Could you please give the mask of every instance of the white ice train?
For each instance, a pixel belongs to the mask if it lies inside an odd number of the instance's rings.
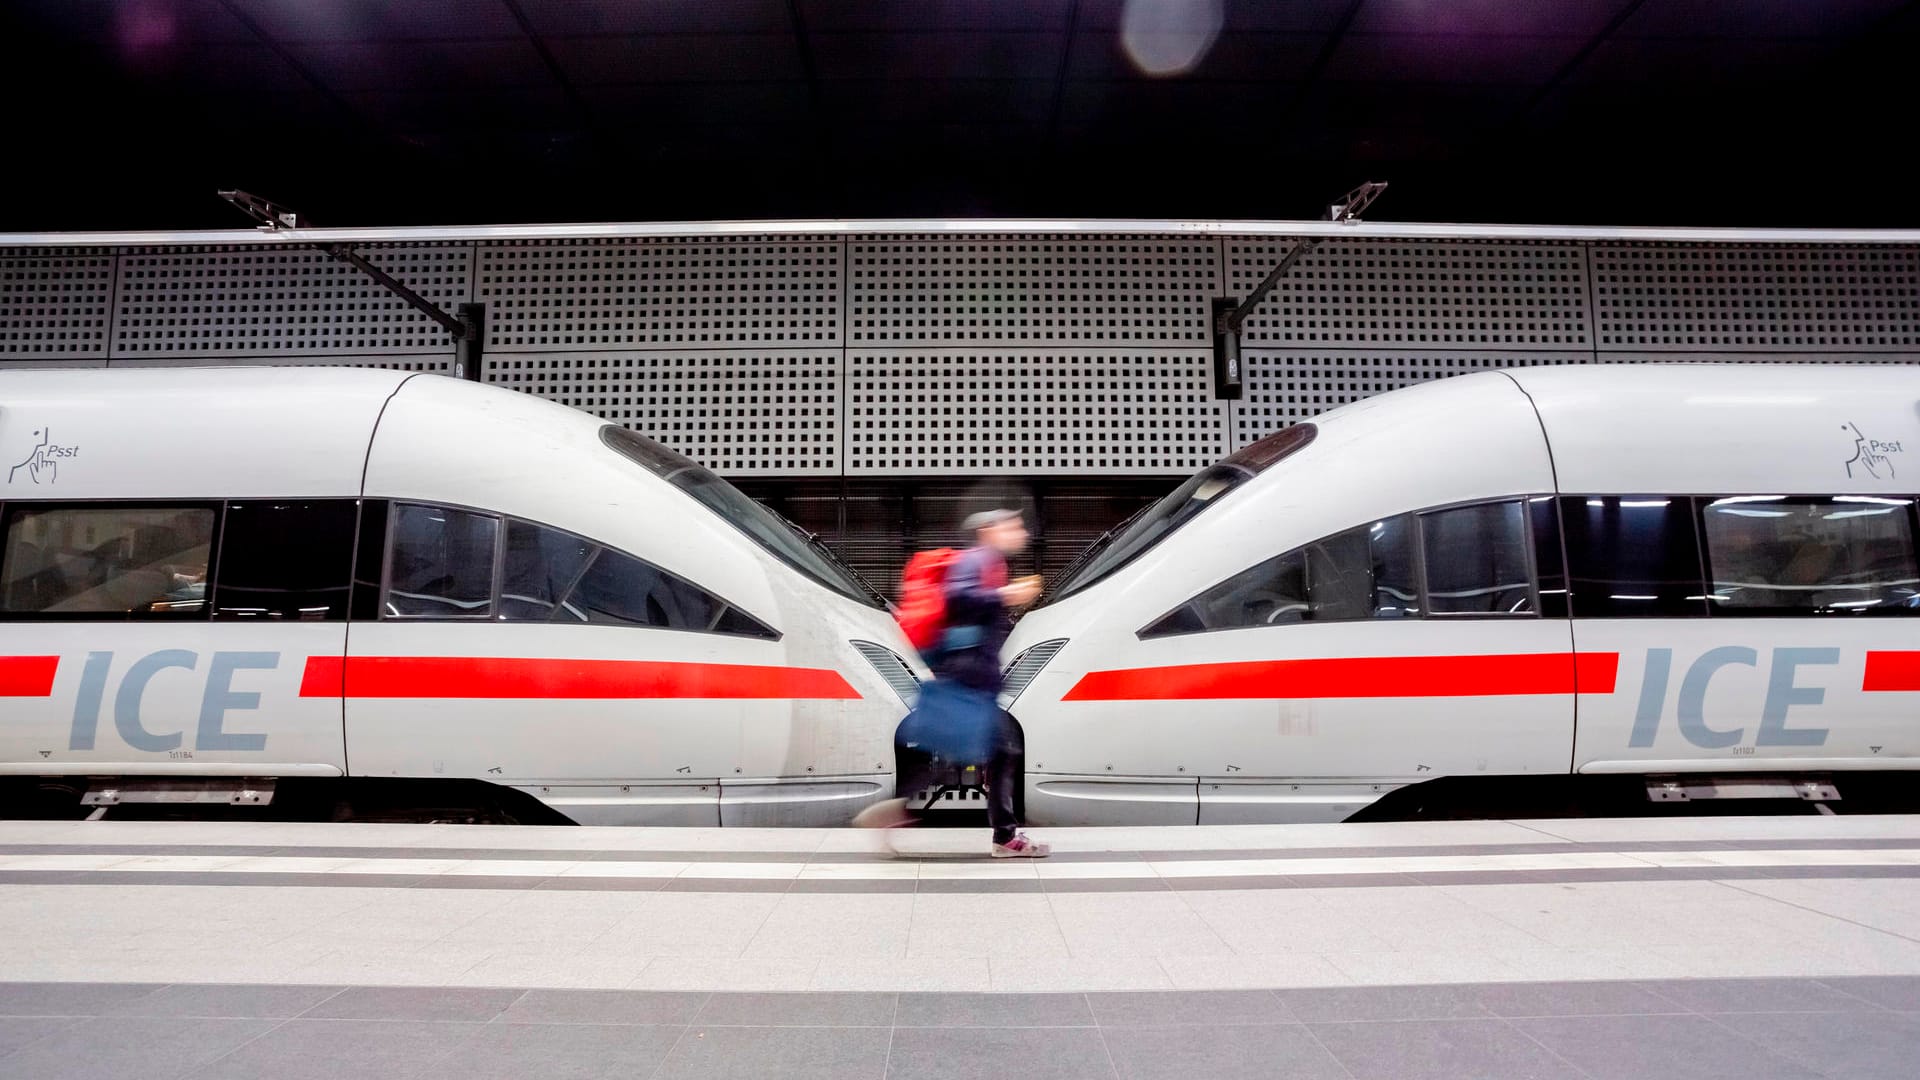
[[[242,803],[348,789],[377,803],[434,787],[429,802],[519,821],[542,816],[538,802],[579,823],[834,824],[891,788],[893,730],[915,685],[907,646],[881,600],[805,536],[692,462],[624,429],[546,400],[441,377],[365,369],[227,369],[0,373],[0,739],[0,796],[62,795],[96,805],[171,799]]]
[[[1899,771],[1920,768],[1920,564],[1916,563],[1915,495],[1920,493],[1920,371],[1910,366],[1738,365],[1525,368],[1457,377],[1373,397],[1280,432],[1201,472],[1092,549],[1017,626],[1008,647],[1011,707],[1027,734],[1027,811],[1035,823],[1312,821],[1345,818],[1397,788],[1438,777],[1617,777],[1652,798],[1846,793],[1850,782],[1905,788]]]

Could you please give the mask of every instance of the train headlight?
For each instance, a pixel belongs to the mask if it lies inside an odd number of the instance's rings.
[[[999,698],[999,704],[1002,709],[1008,709],[1033,680],[1068,641],[1064,638],[1040,642],[1024,650],[1013,659],[1004,671],[1003,688]]]
[[[867,660],[910,709],[917,702],[920,686],[919,680],[901,657],[883,646],[871,642],[855,640],[850,642]]]

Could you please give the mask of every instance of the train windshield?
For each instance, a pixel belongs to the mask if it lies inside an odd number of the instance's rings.
[[[1312,423],[1300,423],[1257,441],[1189,478],[1170,494],[1119,525],[1094,542],[1061,577],[1059,585],[1049,591],[1042,604],[1062,599],[1108,576],[1147,551],[1230,492],[1274,464],[1312,442],[1318,430]]]
[[[601,439],[607,446],[677,487],[786,564],[836,592],[869,606],[885,607],[885,599],[852,570],[839,562],[819,540],[685,456],[620,426],[609,424],[601,429]]]

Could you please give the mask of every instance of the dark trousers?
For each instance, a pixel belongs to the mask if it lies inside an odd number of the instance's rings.
[[[995,843],[1004,844],[1015,837],[1023,804],[1024,742],[1018,723],[1003,710],[997,710],[998,726],[987,762],[980,763],[979,782],[986,787],[987,812]],[[965,782],[964,763],[946,762],[918,748],[906,746],[896,738],[895,748],[897,773],[896,798],[912,798],[931,788]]]

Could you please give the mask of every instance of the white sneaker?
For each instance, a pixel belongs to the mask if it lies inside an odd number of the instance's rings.
[[[1018,833],[1006,844],[994,843],[991,854],[993,858],[1046,858],[1051,851],[1050,845],[1031,840],[1025,833]]]

